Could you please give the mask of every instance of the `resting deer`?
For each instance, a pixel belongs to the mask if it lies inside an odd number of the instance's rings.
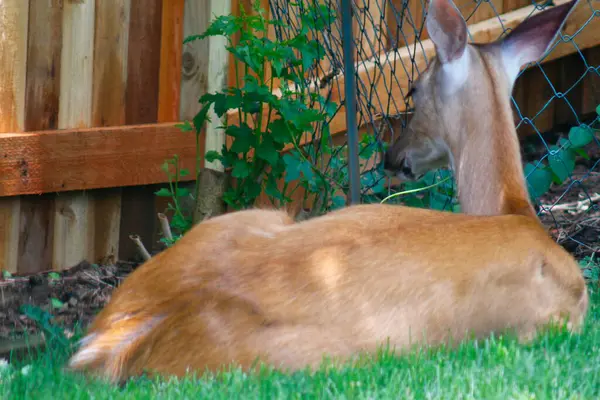
[[[467,46],[464,21],[449,0],[431,0],[426,24],[439,55],[415,85],[416,114],[410,125],[411,138],[395,144],[388,156],[388,163],[416,175],[432,165],[422,160],[433,155],[452,160],[458,171],[458,185],[465,208],[474,214],[504,214],[508,215],[467,215],[388,205],[355,205],[297,224],[282,210],[247,210],[215,217],[198,224],[174,245],[139,267],[116,289],[109,304],[99,313],[69,364],[72,369],[88,371],[118,382],[145,372],[167,376],[218,370],[232,364],[250,370],[257,360],[287,370],[318,366],[325,357],[338,362],[351,360],[357,353],[373,353],[386,344],[400,353],[414,346],[456,343],[469,337],[484,338],[493,333],[512,333],[525,342],[551,321],[566,322],[570,330],[579,331],[588,309],[588,295],[580,269],[572,257],[549,237],[531,213],[517,154],[517,143],[508,116],[509,93],[518,68],[542,54],[564,22],[574,4],[554,8],[528,20],[503,41],[491,45]],[[462,135],[472,138],[481,135],[474,144],[460,139]],[[462,101],[441,104],[449,96]],[[493,155],[493,162],[480,158],[483,154]],[[488,202],[500,194],[500,201]]]

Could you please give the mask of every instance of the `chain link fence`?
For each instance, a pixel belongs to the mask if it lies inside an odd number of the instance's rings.
[[[516,125],[520,135],[526,176],[532,198],[543,222],[551,228],[551,234],[570,251],[581,257],[594,257],[600,246],[600,142],[598,138],[600,125],[600,63],[599,31],[600,27],[600,2],[596,0],[581,0],[575,11],[545,58],[554,60],[540,62],[521,72],[512,97]],[[442,180],[446,182],[429,189],[395,197],[388,202],[444,210],[458,210],[452,173],[448,170],[433,171],[417,182],[395,185],[385,177],[380,163],[382,150],[402,133],[410,120],[411,108],[405,97],[409,86],[429,64],[432,54],[426,41],[425,20],[428,0],[352,0],[352,24],[355,67],[343,75],[353,74],[356,79],[356,100],[359,147],[357,160],[348,160],[348,145],[346,132],[334,132],[326,138],[335,149],[333,155],[325,156],[317,150],[323,140],[323,131],[313,133],[311,156],[338,185],[340,190],[347,195],[351,190],[348,168],[354,162],[359,163],[361,203],[379,202],[393,193],[426,187]],[[337,112],[331,118],[341,120],[346,111],[344,101],[344,79],[336,79],[344,69],[343,36],[340,0],[322,0],[317,2],[336,14],[335,20],[325,29],[312,32],[326,51],[323,61],[309,69],[304,75],[311,87],[337,101]],[[551,1],[511,0],[454,0],[469,28],[470,39],[474,41],[492,41],[507,34],[511,27],[510,21],[518,15],[521,19],[553,5]],[[270,0],[270,17],[282,21],[286,27],[277,27],[275,34],[278,39],[290,39],[303,27],[302,18],[329,18],[329,13],[322,14],[306,12],[316,1],[308,0],[291,3],[286,0]]]

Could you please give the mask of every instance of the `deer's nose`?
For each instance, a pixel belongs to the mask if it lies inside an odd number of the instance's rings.
[[[386,171],[393,172],[398,170],[399,165],[395,164],[394,159],[389,152],[385,152],[383,162],[383,169]]]

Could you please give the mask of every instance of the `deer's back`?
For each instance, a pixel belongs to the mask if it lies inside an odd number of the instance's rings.
[[[177,244],[141,267],[116,291],[113,299],[95,322],[90,332],[108,330],[121,315],[138,315],[140,321],[158,321],[146,343],[153,343],[153,350],[133,357],[141,365],[151,365],[166,372],[187,364],[201,368],[236,361],[248,367],[257,356],[277,364],[300,368],[306,363],[316,364],[324,353],[345,357],[362,350],[372,351],[388,339],[393,346],[405,347],[421,340],[438,344],[452,337],[459,340],[471,332],[480,337],[496,330],[515,329],[518,334],[527,333],[550,314],[575,310],[585,290],[577,265],[560,247],[551,241],[535,221],[523,216],[478,217],[391,206],[356,206],[297,224],[268,211],[246,211],[236,223],[228,223],[236,214],[215,218],[197,226]]]

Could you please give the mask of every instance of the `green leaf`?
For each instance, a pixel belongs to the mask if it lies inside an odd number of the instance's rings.
[[[249,125],[245,123],[241,123],[240,126],[235,125],[231,125],[226,128],[225,133],[235,138],[249,137],[253,137],[254,135],[252,130]]]
[[[237,153],[246,153],[251,149],[254,144],[255,141],[253,136],[242,136],[235,138],[235,139],[230,148],[231,151]]]
[[[202,103],[214,103],[214,111],[216,115],[220,118],[225,114],[231,109],[235,109],[241,106],[242,102],[242,98],[241,91],[237,88],[230,88],[226,90],[230,93],[207,93],[200,97],[199,102]]]
[[[257,157],[266,161],[271,165],[275,165],[280,157],[279,152],[275,149],[273,141],[270,136],[266,136],[256,149],[256,153]]]
[[[286,165],[286,171],[285,182],[288,183],[299,178],[301,173],[299,167],[300,163],[299,158],[291,155],[296,152],[290,152],[292,153],[287,153],[283,155],[283,159]]]
[[[248,176],[249,176],[251,167],[248,163],[248,162],[243,159],[237,159],[234,163],[233,165],[232,176],[236,178],[244,178]]]
[[[596,109],[596,113],[600,116],[600,104],[599,104]]]
[[[185,197],[190,195],[190,190],[186,188],[176,188],[176,197]]]
[[[338,209],[343,208],[346,204],[346,198],[343,196],[337,195],[332,198],[332,204],[331,209]]]
[[[190,171],[188,169],[182,168],[179,172],[180,177],[185,177],[190,175]]]
[[[452,198],[436,191],[432,191],[430,197],[430,207],[436,210],[438,210],[442,211],[446,209],[446,207],[452,204]]]
[[[235,140],[231,146],[230,151],[237,153],[245,153],[249,151],[251,147],[255,145],[255,139],[254,134],[252,130],[246,123],[243,123],[239,126],[232,125],[227,127],[225,133],[235,138]]]
[[[574,148],[573,150],[579,155],[587,160],[590,160],[590,158],[585,149],[581,148]]]
[[[291,133],[288,124],[282,119],[280,118],[273,121],[269,124],[269,128],[271,135],[272,139],[277,143],[284,144],[291,142]]]
[[[191,35],[185,38],[183,44],[185,44],[196,40],[200,40],[205,38],[209,36],[230,36],[240,30],[241,26],[240,19],[235,16],[230,14],[231,15],[223,15],[218,17],[211,22],[209,26],[202,34],[196,35]]]
[[[51,298],[51,304],[53,308],[58,309],[62,308],[64,305],[64,303],[58,299],[56,298]]]
[[[211,163],[217,160],[221,160],[222,157],[220,153],[216,151],[212,150],[207,152],[206,151],[205,158],[206,161]]]
[[[58,273],[54,272],[50,272],[48,275],[48,278],[51,280],[58,280],[60,279],[60,275]]]
[[[210,102],[209,104],[205,104],[195,116],[193,119],[193,122],[195,129],[197,133],[201,133],[203,125],[208,121],[210,121],[210,118],[208,116],[208,112],[211,106]]]
[[[176,213],[172,218],[170,222],[171,227],[179,231],[184,232],[188,230],[191,226],[192,223],[190,218],[187,218],[179,213]]]
[[[155,195],[159,197],[170,197],[174,194],[167,188],[161,188],[159,191],[155,192]]]
[[[583,147],[590,143],[594,138],[593,132],[588,126],[583,125],[576,127],[572,127],[569,132],[569,140],[574,147],[578,148]]]
[[[186,121],[180,124],[176,124],[175,126],[179,128],[182,132],[189,132],[193,131],[193,127],[189,121]]]
[[[533,190],[533,194],[537,197],[544,195],[549,189],[551,185],[552,181],[552,174],[546,169],[542,167],[537,167],[531,163],[527,163],[524,169],[525,175],[529,184]]]
[[[2,272],[3,279],[8,279],[12,278],[12,274],[8,271],[5,270],[3,271]]]
[[[248,199],[247,200],[249,204],[251,203],[260,195],[261,191],[261,185],[253,180],[247,182],[246,183],[244,187],[244,192]]]
[[[268,175],[267,181],[265,189],[265,193],[270,196],[276,199],[281,200],[285,200],[285,198],[283,194],[280,190],[277,185],[277,181],[275,179],[272,175]]]
[[[573,145],[571,141],[564,138],[560,138],[558,142],[558,147],[565,149],[569,149],[573,147]]]
[[[550,150],[557,150],[556,154],[552,155],[551,153],[548,158],[550,167],[554,173],[562,183],[566,180],[573,171],[575,166],[575,153],[568,149],[559,149],[555,146],[551,146]]]

